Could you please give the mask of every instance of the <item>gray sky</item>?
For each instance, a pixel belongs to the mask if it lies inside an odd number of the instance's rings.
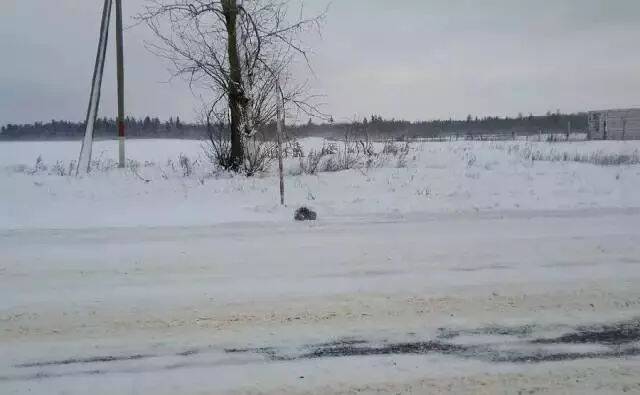
[[[333,0],[321,38],[312,36],[305,39],[314,50],[312,58],[315,76],[298,73],[301,80],[309,78],[314,91],[326,95],[324,111],[333,114],[336,120],[359,118],[372,113],[409,120],[489,115],[543,113],[549,110],[576,111],[598,108],[639,106],[640,100],[640,0]],[[102,0],[1,0],[0,8],[0,124],[56,119],[82,120],[85,114],[96,48]],[[126,30],[126,100],[128,113],[139,117],[147,114],[164,118],[175,114],[186,120],[193,119],[198,102],[180,79],[169,82],[168,65],[145,50],[143,41],[152,38],[144,25]],[[110,116],[115,114],[115,64],[107,61],[101,113]],[[126,14],[130,16],[138,12],[145,0],[123,0]],[[328,0],[307,0],[306,10],[311,13],[323,8]],[[114,57],[113,34],[108,52]]]

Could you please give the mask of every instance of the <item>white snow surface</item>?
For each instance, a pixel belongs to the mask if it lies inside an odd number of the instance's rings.
[[[405,168],[397,168],[393,158],[382,168],[358,169],[315,175],[288,175],[285,181],[287,208],[279,207],[278,182],[275,173],[249,179],[213,172],[203,153],[202,142],[183,140],[132,140],[127,142],[127,156],[139,164],[138,174],[151,182],[145,183],[130,170],[94,169],[90,176],[82,178],[55,175],[52,169],[58,161],[64,171],[77,156],[79,142],[13,142],[0,144],[0,229],[159,226],[187,226],[252,221],[290,221],[293,207],[307,205],[317,210],[321,219],[327,220],[364,217],[406,217],[418,214],[436,214],[522,210],[557,210],[640,206],[640,166],[601,166],[587,163],[531,161],[523,158],[522,152],[613,153],[637,154],[640,142],[529,143],[525,142],[479,142],[413,143]],[[103,168],[113,164],[117,157],[117,141],[104,141],[95,143],[94,156]],[[182,154],[197,162],[193,175],[184,178],[178,157]],[[305,147],[320,147],[324,142],[320,139],[307,139],[302,142]],[[295,174],[299,159],[287,159],[287,172]],[[46,169],[30,174],[39,155]]]
[[[391,158],[384,167],[295,176],[298,159],[287,159],[287,208],[278,206],[278,178],[273,174],[248,179],[212,172],[197,141],[129,140],[128,157],[140,163],[137,172],[110,168],[117,155],[117,141],[97,142],[93,152],[102,166],[84,178],[55,175],[77,157],[79,142],[0,143],[0,394],[115,394],[516,393],[560,393],[575,394],[640,392],[640,357],[580,358],[538,363],[501,363],[435,352],[422,355],[400,354],[325,358],[273,359],[270,353],[292,357],[313,349],[312,345],[352,339],[378,344],[436,340],[443,330],[471,331],[449,341],[515,351],[531,348],[566,353],[595,353],[614,349],[603,343],[531,345],[516,335],[473,333],[480,328],[526,326],[534,337],[556,337],[586,325],[608,325],[640,318],[640,165],[600,166],[586,163],[529,161],[525,152],[635,155],[639,142],[528,143],[524,142],[455,142],[414,144],[405,167],[398,168]],[[304,204],[318,210],[319,222],[294,223],[292,210]],[[178,163],[181,153],[195,161],[194,174],[185,177]],[[322,139],[307,139],[305,147],[321,147]]]

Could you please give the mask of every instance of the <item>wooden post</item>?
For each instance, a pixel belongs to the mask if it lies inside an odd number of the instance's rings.
[[[622,140],[625,140],[626,130],[627,119],[623,118],[622,123]]]
[[[280,86],[278,81],[277,84],[277,104],[276,108],[277,128],[278,161],[279,171],[279,177],[280,199],[281,205],[285,206],[284,185],[283,158],[282,151],[282,137],[284,126],[284,100],[281,95],[281,91]]]
[[[569,120],[568,123],[567,127],[567,131],[566,140],[569,141],[571,132],[571,120]]]
[[[116,10],[116,39],[117,61],[117,79],[118,111],[118,121],[119,157],[119,168],[125,168],[125,126],[124,119],[125,115],[124,104],[124,71],[123,48],[123,37],[122,14],[122,0],[115,0]]]

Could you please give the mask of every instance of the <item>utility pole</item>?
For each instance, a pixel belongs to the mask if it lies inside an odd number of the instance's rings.
[[[117,123],[118,127],[119,149],[119,168],[125,168],[125,126],[124,119],[125,115],[124,104],[124,72],[123,45],[122,0],[115,0],[116,10],[116,39],[117,61],[117,84],[118,106],[118,119]]]
[[[112,4],[112,0],[104,0],[104,2],[98,46],[91,87],[91,91],[85,125],[85,134],[82,143],[81,150],[76,171],[77,176],[89,173],[95,122],[97,117],[100,99],[101,87],[105,61],[107,45],[109,26]]]

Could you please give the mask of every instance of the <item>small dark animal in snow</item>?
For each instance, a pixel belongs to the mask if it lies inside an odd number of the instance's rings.
[[[297,221],[315,221],[317,218],[317,213],[314,211],[306,207],[300,207],[300,208],[296,210],[294,218]]]

